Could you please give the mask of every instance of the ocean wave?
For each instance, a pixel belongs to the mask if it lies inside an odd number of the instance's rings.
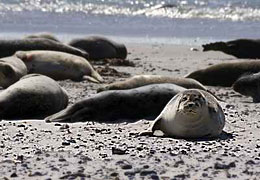
[[[242,3],[237,0],[232,3],[223,3],[226,1],[211,1],[211,5],[207,0],[193,0],[159,1],[132,1],[130,0],[122,2],[123,1],[110,0],[106,1],[102,0],[97,1],[85,0],[77,0],[73,1],[69,0],[29,0],[17,1],[19,0],[6,1],[0,0],[0,14],[5,14],[10,12],[36,11],[58,13],[66,13],[79,12],[87,14],[102,15],[115,15],[136,16],[159,17],[177,18],[190,19],[194,18],[213,19],[240,21],[245,21],[249,20],[260,21],[260,9],[258,3],[257,6],[246,3]]]

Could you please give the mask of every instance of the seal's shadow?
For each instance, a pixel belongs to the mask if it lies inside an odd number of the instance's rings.
[[[220,140],[224,140],[233,139],[234,137],[232,133],[228,133],[224,131],[223,130],[219,137],[212,138],[206,137],[199,138],[195,139],[186,139],[184,140],[195,141],[211,141]]]

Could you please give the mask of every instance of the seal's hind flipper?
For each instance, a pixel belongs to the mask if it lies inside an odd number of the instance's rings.
[[[96,83],[100,83],[101,82],[96,79],[90,76],[83,76],[82,80],[85,80]]]
[[[65,109],[61,111],[52,115],[47,117],[44,119],[46,123],[59,122],[71,122],[71,114],[69,110],[70,109]]]

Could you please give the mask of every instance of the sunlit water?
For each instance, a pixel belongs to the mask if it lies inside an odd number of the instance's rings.
[[[137,42],[144,41],[146,42],[161,41],[165,43],[201,43],[205,41],[234,39],[235,38],[260,38],[260,0],[165,0],[86,0],[0,0],[0,25],[2,38],[10,38],[26,34],[45,31],[57,33],[64,39],[78,35],[99,34],[121,38],[127,41],[132,41]]]

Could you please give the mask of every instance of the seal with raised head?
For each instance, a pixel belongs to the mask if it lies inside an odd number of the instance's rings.
[[[201,89],[207,91],[207,88],[202,85],[202,84],[195,80],[190,78],[176,77],[165,76],[159,75],[137,75],[123,81],[117,82],[116,82],[106,85],[97,89],[98,92],[109,90],[117,90],[130,89],[139,87],[151,84],[170,83],[178,85],[188,89],[194,88],[195,89]]]
[[[88,53],[84,51],[65,44],[51,40],[44,38],[23,38],[25,39],[9,40],[0,40],[0,58],[4,57],[11,56],[17,51],[23,51],[38,50],[42,50],[59,51],[68,53],[83,57],[87,59],[88,59]]]
[[[246,96],[250,96],[253,98],[253,102],[257,103],[260,102],[260,73],[256,73],[254,74],[249,74],[241,76],[240,78],[236,80],[232,86],[232,87],[235,91],[240,93],[241,94]]]
[[[260,57],[260,50],[259,52],[260,46],[260,40],[258,39],[255,40],[251,39],[236,39],[238,40],[234,40],[225,42],[216,42],[203,45],[202,44],[203,50],[204,51],[209,51],[211,50],[216,51],[220,51],[230,55],[232,55],[238,58],[242,58],[259,59]]]
[[[41,32],[43,33],[38,33],[25,36],[24,38],[43,38],[51,40],[58,42],[61,42],[58,40],[59,39],[55,37],[54,34],[46,32]]]
[[[57,112],[67,107],[68,101],[68,97],[66,91],[61,88],[58,83],[54,80],[46,76],[35,74],[31,74],[23,77],[17,82],[6,89],[0,93],[0,119],[32,119],[37,118],[35,119],[43,118],[47,116]]]
[[[9,56],[11,57],[1,58],[0,61],[0,86],[4,88],[6,88],[16,82],[22,77],[27,74],[27,68],[23,61],[15,56]]]
[[[153,119],[157,117],[169,100],[178,93],[186,89],[173,84],[155,84],[153,85],[149,85],[129,90],[114,90],[102,92],[80,101],[71,106],[64,110],[46,118],[46,122],[81,122],[92,121],[109,123],[128,122],[133,122],[143,118],[148,119]]]
[[[29,73],[36,73],[45,75],[50,77],[56,80],[61,80],[70,79],[76,81],[80,81],[84,79],[87,79],[94,82],[102,82],[103,78],[96,72],[90,63],[86,59],[79,56],[74,55],[62,52],[54,51],[18,51],[15,55],[23,61],[26,65]]]
[[[231,87],[234,82],[245,73],[256,73],[260,71],[260,61],[258,60],[245,60],[241,61],[236,61],[221,63],[214,65],[212,65],[204,69],[194,71],[184,77],[194,79],[198,81],[204,85],[215,86]]]
[[[89,53],[89,59],[92,60],[106,59],[115,58],[125,59],[127,55],[127,50],[124,44],[118,43],[107,38],[100,36],[88,36],[90,37],[74,39],[70,42],[69,41],[69,45],[83,50]]]
[[[189,89],[179,93],[170,100],[161,113],[154,121],[151,127],[147,130],[140,133],[140,135],[153,135],[156,130],[159,130],[163,132],[165,136],[175,137],[180,138],[211,138],[218,137],[221,133],[224,127],[225,123],[225,116],[223,111],[221,107],[213,96],[205,91],[201,90],[193,89]]]

